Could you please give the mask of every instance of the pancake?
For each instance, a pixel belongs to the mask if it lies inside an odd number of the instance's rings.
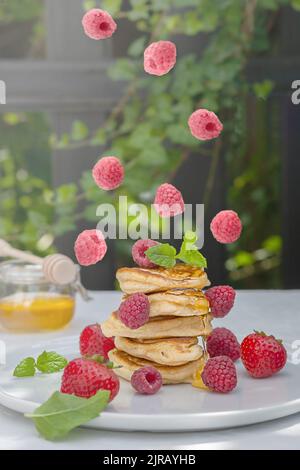
[[[209,313],[209,302],[201,290],[195,289],[175,289],[162,292],[148,294],[148,298],[150,303],[150,317],[161,316],[185,316],[204,315]]]
[[[108,352],[109,358],[116,366],[122,366],[113,370],[119,376],[129,381],[134,371],[142,367],[149,366],[155,367],[162,375],[163,383],[166,384],[192,383],[194,375],[199,368],[204,366],[203,365],[205,358],[204,356],[196,361],[188,362],[187,364],[176,366],[171,366],[163,365],[143,359],[133,357],[122,351],[115,349]]]
[[[203,351],[200,345],[198,345],[198,339],[195,337],[169,338],[161,339],[138,340],[122,337],[115,337],[115,345],[117,349],[135,357],[144,359],[155,362],[159,364],[173,366],[181,365],[199,359],[203,356]]]
[[[211,315],[194,316],[186,317],[153,317],[148,322],[138,329],[131,329],[125,326],[118,318],[117,312],[114,312],[105,322],[101,324],[102,332],[106,337],[119,336],[130,338],[143,339],[150,339],[180,337],[187,337],[206,336],[210,334],[212,330],[211,321]]]
[[[140,292],[146,293],[166,291],[173,289],[187,289],[191,288],[202,289],[205,287],[211,285],[204,270],[199,268],[183,264],[176,264],[173,268],[168,269],[160,267],[149,269],[136,267],[130,268],[126,267],[118,269],[116,276],[119,282],[121,290],[125,293],[130,294]]]

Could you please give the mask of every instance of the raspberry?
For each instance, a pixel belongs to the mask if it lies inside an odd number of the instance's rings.
[[[172,217],[180,214],[184,212],[185,206],[182,196],[181,192],[176,188],[172,185],[167,183],[163,183],[157,190],[154,205],[156,212],[162,217]]]
[[[214,237],[218,242],[223,243],[232,243],[236,241],[240,237],[242,229],[242,224],[240,219],[237,213],[231,210],[223,210],[216,215],[211,222],[210,227],[212,233]]]
[[[83,266],[89,266],[95,264],[103,259],[107,251],[107,246],[105,240],[101,231],[92,229],[94,230],[85,230],[80,234],[75,242],[74,248],[77,260]]]
[[[119,308],[118,314],[120,321],[130,329],[138,329],[148,321],[149,317],[150,308],[150,304],[148,298],[145,294],[141,293],[137,293],[129,296],[126,300],[122,302]]]
[[[79,397],[88,398],[94,395],[100,390],[106,390],[110,391],[110,401],[112,401],[118,393],[120,384],[118,378],[112,369],[107,368],[104,364],[100,364],[94,360],[79,358],[69,362],[64,371],[61,384],[61,393],[73,394]]]
[[[218,118],[214,113],[205,109],[199,109],[192,113],[188,121],[188,124],[191,132],[194,137],[200,140],[209,140],[218,137],[223,129],[223,125]]]
[[[255,378],[263,378],[268,377],[278,372],[285,366],[287,359],[287,353],[281,341],[276,339],[273,335],[269,336],[262,332],[256,332],[249,335],[242,341],[241,348],[241,359],[246,369],[251,376]]]
[[[162,385],[162,377],[159,371],[153,367],[149,366],[145,367],[139,369],[134,372],[131,378],[131,384],[134,389],[138,392],[142,394],[150,394],[148,395],[154,394],[158,392]]]
[[[144,70],[148,73],[154,75],[161,76],[166,74],[175,66],[176,62],[176,57],[177,53],[175,44],[170,41],[159,41],[151,44],[145,49],[144,54]]]
[[[99,355],[104,357],[104,359],[108,359],[108,353],[110,350],[115,348],[114,339],[105,337],[102,332],[100,324],[94,324],[86,327],[82,332],[80,336],[80,352],[82,356],[90,356]]]
[[[145,253],[149,248],[158,244],[159,243],[150,239],[145,239],[147,240],[139,240],[133,245],[132,250],[132,256],[135,263],[139,266],[143,268],[154,268],[156,265],[148,259]]]
[[[82,20],[82,24],[86,35],[90,38],[95,40],[99,40],[104,39],[111,37],[116,30],[117,29],[117,25],[109,13],[103,10],[99,9],[92,9],[85,14]]]
[[[113,190],[117,188],[122,184],[124,177],[124,169],[119,159],[115,157],[111,156],[107,156],[102,158],[97,162],[92,171],[93,177],[96,183],[101,189],[106,190]]]
[[[233,288],[225,285],[226,286],[217,286],[210,288],[206,290],[205,295],[208,300],[210,304],[211,314],[216,318],[220,318],[225,316],[229,313],[232,308],[234,304],[236,294]]]
[[[222,356],[226,356],[235,361],[240,358],[240,346],[238,341],[235,335],[228,329],[223,327],[224,328],[215,328],[212,332],[207,339],[207,350],[210,357]]]
[[[237,383],[237,375],[235,366],[233,362],[229,357],[225,356],[218,356],[208,360],[203,370],[202,375],[202,379],[204,383],[210,390],[218,392],[225,393],[232,391],[236,387]]]

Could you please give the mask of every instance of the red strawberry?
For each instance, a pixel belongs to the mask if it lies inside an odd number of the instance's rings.
[[[279,371],[285,366],[287,359],[287,354],[282,342],[271,335],[269,336],[262,332],[255,332],[245,337],[241,345],[241,359],[245,367],[250,375],[256,378],[261,378],[268,377]]]
[[[89,356],[100,355],[104,357],[104,359],[108,359],[108,353],[110,350],[115,348],[114,339],[105,337],[102,332],[101,328],[99,324],[94,324],[86,327],[82,332],[80,336],[80,352],[82,356]]]
[[[118,393],[120,384],[118,378],[112,369],[107,368],[104,364],[101,364],[94,360],[79,358],[69,362],[64,371],[61,384],[61,393],[73,394],[79,397],[88,398],[94,395],[100,390],[106,390],[110,391],[110,401],[112,401]]]

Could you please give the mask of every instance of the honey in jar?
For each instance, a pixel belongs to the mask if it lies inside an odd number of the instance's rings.
[[[9,330],[15,332],[33,332],[57,330],[64,327],[69,324],[73,317],[75,308],[75,288],[71,285],[64,285],[64,286],[52,284],[45,279],[40,265],[33,265],[18,261],[0,263],[0,327],[5,330]]]

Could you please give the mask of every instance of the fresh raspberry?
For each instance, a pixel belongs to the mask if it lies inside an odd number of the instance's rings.
[[[232,243],[236,241],[240,237],[242,229],[242,224],[240,219],[237,213],[231,210],[223,210],[216,215],[211,222],[210,227],[212,233],[214,237],[218,242],[223,243]]]
[[[156,212],[162,217],[171,217],[175,216],[184,212],[185,206],[183,198],[181,192],[176,188],[172,185],[168,183],[163,183],[157,190],[154,205]]]
[[[240,358],[240,346],[238,341],[235,335],[228,329],[219,327],[214,329],[207,339],[207,350],[211,358],[218,356],[227,356],[234,361]]]
[[[224,286],[216,286],[209,289],[205,291],[205,295],[208,300],[210,305],[211,313],[215,318],[220,318],[225,316],[229,313],[232,308],[234,304],[236,294],[234,289],[231,287],[226,285]]]
[[[175,44],[170,41],[159,41],[151,44],[145,49],[144,54],[144,70],[148,73],[154,75],[161,76],[166,74],[175,66],[176,62],[176,57],[177,53]]]
[[[103,235],[101,231],[92,229],[94,230],[85,230],[80,234],[75,242],[74,250],[78,261],[82,266],[89,266],[95,264],[103,259],[107,251],[107,245]]]
[[[99,40],[104,39],[111,37],[116,30],[117,29],[117,25],[109,13],[103,10],[99,9],[92,9],[85,14],[82,20],[82,24],[86,35],[90,38],[95,40]]]
[[[93,177],[96,183],[101,189],[106,190],[113,190],[117,188],[122,184],[124,177],[124,169],[119,159],[115,157],[111,156],[107,156],[102,158],[97,162],[92,171]]]
[[[118,378],[112,369],[107,368],[104,364],[101,364],[93,360],[83,358],[79,358],[69,362],[65,369],[62,377],[61,388],[61,393],[73,394],[79,397],[88,398],[94,395],[100,390],[106,390],[110,391],[110,401],[112,401],[118,393],[120,384]]]
[[[148,321],[149,317],[150,308],[150,304],[148,298],[145,294],[141,293],[131,294],[126,300],[124,300],[121,304],[119,308],[118,315],[120,321],[130,329],[138,329]]]
[[[148,259],[145,253],[149,248],[153,246],[158,245],[158,242],[155,241],[150,239],[145,239],[147,240],[139,240],[133,245],[132,250],[132,256],[135,263],[139,266],[143,268],[154,268],[156,265]]]
[[[285,366],[287,359],[287,353],[281,341],[276,339],[274,336],[266,334],[262,332],[255,332],[245,337],[241,344],[241,359],[246,369],[251,376],[257,378],[264,378],[272,375],[279,371]]]
[[[80,352],[82,356],[90,356],[99,355],[104,357],[104,359],[108,359],[108,352],[115,348],[114,339],[105,337],[102,332],[100,324],[94,324],[86,327],[82,332],[80,336]]]
[[[208,360],[203,370],[202,375],[202,379],[204,383],[210,390],[218,392],[225,393],[232,391],[236,387],[237,383],[237,375],[235,366],[233,362],[229,357],[225,356],[218,356]]]
[[[131,384],[134,389],[138,392],[142,394],[146,394],[150,395],[158,392],[162,385],[162,377],[159,371],[155,367],[147,366],[149,367],[144,367],[137,370],[132,374],[131,380]]]
[[[205,109],[199,109],[192,113],[188,121],[188,124],[191,132],[194,137],[200,140],[209,140],[218,137],[223,130],[223,126],[216,114],[212,112]]]

